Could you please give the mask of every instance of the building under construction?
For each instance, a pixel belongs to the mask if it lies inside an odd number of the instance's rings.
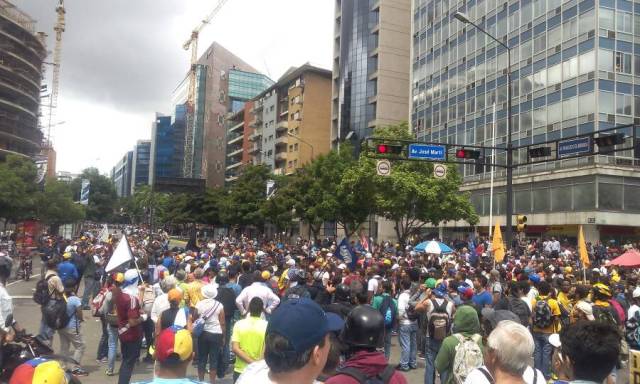
[[[8,154],[17,154],[33,158],[39,153],[43,137],[42,133],[38,126],[43,61],[47,54],[44,42],[44,36],[35,32],[35,21],[8,1],[0,0],[0,158],[4,158]]]

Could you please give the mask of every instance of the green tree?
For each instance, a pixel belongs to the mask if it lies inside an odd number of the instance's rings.
[[[274,178],[276,190],[276,193],[267,200],[262,203],[261,210],[262,217],[265,217],[267,222],[275,226],[278,233],[285,232],[289,232],[293,226],[293,216],[292,211],[294,207],[294,202],[291,193],[292,189],[288,185],[297,178],[294,176],[289,176],[285,177],[279,176]]]
[[[116,194],[115,187],[109,178],[99,173],[98,169],[94,168],[87,168],[82,172],[80,176],[71,182],[71,187],[74,194],[74,198],[79,202],[82,179],[87,179],[90,183],[89,201],[86,209],[86,218],[91,221],[104,222],[112,220],[116,209],[118,199]]]
[[[226,224],[240,227],[242,229],[249,226],[253,226],[259,229],[263,228],[265,220],[261,207],[266,200],[266,181],[274,178],[267,166],[263,165],[248,165],[243,169],[242,173],[225,195],[220,198],[220,212],[222,220]]]
[[[85,211],[83,206],[74,202],[72,190],[68,184],[54,180],[48,180],[44,187],[44,191],[38,193],[36,198],[37,204],[36,203],[37,210],[36,215],[39,220],[50,226],[50,232],[56,234],[60,225],[71,223],[81,220],[85,217]]]
[[[445,179],[436,179],[433,175],[433,164],[429,162],[409,161],[393,161],[391,175],[385,177],[377,176],[375,170],[375,160],[362,155],[360,160],[357,175],[349,182],[357,184],[371,182],[371,188],[375,191],[374,198],[375,210],[377,214],[392,221],[399,242],[404,245],[409,235],[428,224],[436,226],[443,222],[454,220],[464,220],[473,225],[479,220],[466,192],[462,194],[459,190],[462,181],[455,165],[449,165]],[[375,129],[374,136],[382,138],[412,140],[406,123]]]
[[[33,217],[35,211],[37,186],[36,182],[37,170],[34,163],[29,159],[21,156],[13,155],[8,155],[5,161],[0,164],[0,217],[5,218],[5,226],[7,222],[16,222],[23,219]]]

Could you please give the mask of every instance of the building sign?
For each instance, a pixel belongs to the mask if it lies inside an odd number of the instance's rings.
[[[418,144],[414,143],[408,145],[408,158],[411,159],[434,160],[445,160],[446,156],[446,147],[442,145],[438,145]]]
[[[582,138],[572,139],[558,142],[558,157],[564,157],[577,155],[591,152],[592,148],[591,141],[591,137],[584,137]]]

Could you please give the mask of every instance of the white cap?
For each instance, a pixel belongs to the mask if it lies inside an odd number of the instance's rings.
[[[369,252],[367,252],[365,256],[367,258],[372,258],[372,254]]]
[[[337,268],[341,270],[343,270],[347,268],[346,264],[342,263],[343,264],[340,264]]]
[[[290,259],[288,260],[287,260],[286,264],[289,266],[295,266],[295,261],[294,259]]]
[[[331,252],[327,253],[326,257],[331,258],[329,257],[333,257],[333,253],[329,253]]]
[[[633,298],[637,298],[640,297],[640,286],[637,287],[633,290],[632,295]]]
[[[260,257],[264,256],[266,254],[261,250],[260,249],[257,253],[257,256]]]

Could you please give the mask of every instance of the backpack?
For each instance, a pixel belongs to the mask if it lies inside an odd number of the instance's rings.
[[[36,285],[35,291],[33,295],[33,301],[40,305],[46,304],[49,300],[51,295],[50,296],[48,285],[48,280],[55,275],[51,274],[44,279],[39,280]]]
[[[396,317],[397,309],[394,304],[391,296],[384,296],[379,310],[382,315],[383,315],[385,328],[390,328],[394,325]]]
[[[350,285],[350,289],[352,297],[354,297],[358,294],[364,292],[364,287],[362,283],[359,278],[355,278],[351,280]]]
[[[294,287],[289,288],[285,291],[283,299],[286,300],[298,299],[303,298],[307,298],[311,295],[307,291],[306,286],[297,285]]]
[[[415,306],[416,305],[408,304],[405,311],[407,319],[411,321],[417,321],[420,317],[420,313],[419,313],[415,310]]]
[[[627,322],[626,321],[626,315],[625,311],[622,306],[617,300],[613,299],[612,299],[608,301],[610,304],[616,312],[621,323]]]
[[[612,311],[615,310],[611,307],[606,308],[593,305],[593,313],[596,321],[599,321],[610,324],[617,328],[618,326],[618,322],[615,317]]]
[[[630,348],[636,350],[640,349],[640,311],[636,311],[633,316],[626,321],[625,325],[625,329],[626,339],[628,343]]]
[[[551,309],[546,298],[543,300],[537,300],[533,312],[533,324],[538,328],[546,328],[550,326],[553,321]]]
[[[464,383],[470,372],[483,365],[483,355],[479,344],[481,340],[481,336],[479,334],[475,334],[470,337],[466,337],[459,333],[452,335],[459,341],[455,348],[455,355],[453,363],[453,372],[454,382],[460,384]]]
[[[237,308],[235,302],[236,297],[234,292],[232,288],[226,287],[218,287],[218,294],[215,299],[223,305],[224,310],[226,318],[232,318]]]
[[[50,298],[47,302],[42,308],[42,312],[45,323],[53,330],[58,330],[66,327],[70,320],[70,317],[67,312],[67,305],[66,300],[63,300]]]
[[[105,299],[107,290],[106,288],[102,288],[98,293],[93,299],[91,303],[91,312],[94,317],[101,317],[102,313],[101,314],[101,309]]]
[[[522,299],[514,297],[508,297],[509,310],[517,315],[520,320],[521,324],[526,327],[529,327],[530,323],[531,315],[531,310],[529,307]]]
[[[442,304],[438,305],[436,299],[431,299],[432,304],[434,308],[429,318],[428,327],[428,334],[432,339],[437,340],[444,340],[449,332],[450,326],[450,322],[449,315],[446,310],[448,303],[447,299],[443,301]]]
[[[354,367],[347,367],[341,368],[336,371],[339,376],[340,374],[348,376],[352,378],[361,384],[388,384],[395,373],[395,367],[392,365],[387,365],[384,370],[380,373],[374,376],[368,376],[360,370]]]

